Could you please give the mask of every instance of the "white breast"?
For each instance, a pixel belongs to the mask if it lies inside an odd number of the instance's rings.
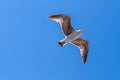
[[[72,41],[78,38],[79,38],[79,37],[81,33],[76,31],[74,31],[74,32],[67,36],[66,37],[65,41],[70,42],[68,41]]]

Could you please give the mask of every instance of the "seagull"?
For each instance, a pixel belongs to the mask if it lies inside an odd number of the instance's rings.
[[[71,43],[78,47],[80,50],[81,55],[83,63],[85,64],[87,59],[89,47],[88,46],[88,40],[86,39],[84,39],[80,37],[81,35],[84,31],[84,29],[76,30],[72,27],[71,23],[71,19],[70,16],[69,16],[62,14],[55,14],[57,15],[52,15],[47,17],[52,20],[60,23],[62,30],[64,34],[65,38],[59,41],[59,45],[62,46],[63,46],[68,43]]]

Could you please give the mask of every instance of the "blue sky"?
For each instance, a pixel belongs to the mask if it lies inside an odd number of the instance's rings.
[[[119,9],[120,1],[118,0],[81,0],[77,1],[69,0],[51,0],[53,1],[47,0],[0,0],[0,80],[120,80],[120,50],[119,52],[120,46],[120,18],[120,13]],[[65,37],[62,32],[59,24],[47,19],[47,15],[48,16],[53,14],[65,14],[71,16],[72,20],[72,24],[75,29],[80,29],[84,28],[86,31],[80,36],[89,39],[89,54],[87,62],[84,66],[78,48],[70,44],[65,45],[64,47],[60,47],[58,44],[59,41]]]

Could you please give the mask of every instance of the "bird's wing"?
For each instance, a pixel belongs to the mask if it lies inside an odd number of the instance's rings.
[[[72,27],[71,22],[71,18],[68,16],[61,14],[57,14],[59,15],[52,15],[47,17],[55,21],[60,23],[62,28],[62,30],[66,36],[67,36],[73,32],[74,30]]]
[[[79,38],[70,42],[74,43],[73,44],[80,48],[80,52],[82,57],[82,59],[85,65],[87,59],[89,47],[88,46],[88,41],[85,39]]]

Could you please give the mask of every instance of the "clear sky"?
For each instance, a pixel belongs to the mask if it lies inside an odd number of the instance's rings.
[[[120,80],[120,41],[120,9],[120,0],[0,0],[0,80]],[[48,16],[54,14],[65,14],[71,16],[72,20],[72,24],[75,29],[83,29],[87,30],[80,36],[89,39],[89,54],[88,59],[85,65],[83,63],[81,58],[80,53],[78,48],[70,44],[65,45],[64,47],[60,47],[58,44],[59,41],[65,37],[62,32],[59,24],[47,19],[47,15]]]

